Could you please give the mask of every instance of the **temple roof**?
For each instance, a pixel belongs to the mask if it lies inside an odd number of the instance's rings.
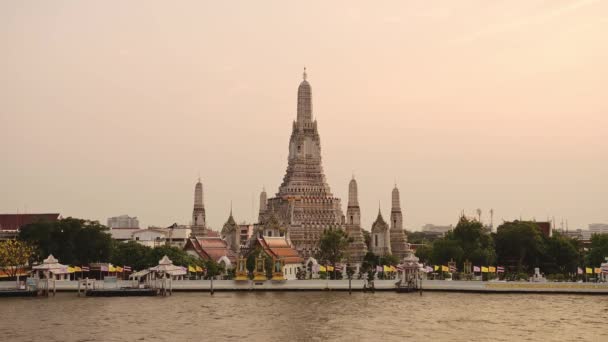
[[[227,242],[218,237],[193,237],[188,240],[184,249],[192,249],[198,254],[200,258],[205,259],[211,259],[217,261],[222,257],[225,256],[232,262],[236,262],[236,256],[234,252],[228,248]]]
[[[259,243],[267,254],[273,257],[283,259],[286,264],[302,263],[303,259],[299,256],[296,250],[290,245],[285,237],[269,237],[265,236],[257,239]]]
[[[388,225],[384,220],[382,216],[380,209],[378,212],[378,215],[375,221],[372,225],[372,232],[374,231],[388,229]]]

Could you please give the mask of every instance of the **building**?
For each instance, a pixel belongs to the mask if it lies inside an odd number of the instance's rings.
[[[371,234],[371,252],[378,256],[384,256],[392,254],[391,250],[390,231],[389,226],[384,220],[382,216],[380,208],[379,207],[377,219],[372,225]]]
[[[274,212],[282,222],[286,223],[293,243],[300,256],[307,257],[314,255],[318,248],[318,242],[324,229],[329,228],[342,228],[344,223],[340,200],[333,196],[323,171],[321,156],[321,144],[318,130],[317,121],[313,119],[311,86],[307,80],[306,69],[303,75],[303,80],[298,87],[297,100],[297,116],[293,124],[289,145],[288,164],[284,178],[277,194],[268,200],[265,209],[261,206],[259,222],[264,222],[270,211]]]
[[[12,239],[16,238],[21,228],[26,225],[39,222],[54,222],[60,219],[60,213],[43,213],[41,214],[0,214],[0,240]]]
[[[187,241],[183,249],[189,254],[200,258],[204,260],[213,260],[224,265],[226,268],[230,268],[236,263],[237,255],[229,248],[226,241],[219,237],[204,236],[200,237],[195,236],[191,236]]]
[[[354,176],[353,177],[349,184],[349,192],[345,228],[348,235],[352,240],[349,245],[347,252],[347,258],[350,263],[360,264],[363,260],[368,250],[365,242],[361,225],[361,213],[358,200],[358,186]]]
[[[203,185],[199,177],[199,179],[195,186],[194,203],[193,211],[192,216],[192,235],[197,237],[200,236],[207,236],[206,217],[203,196]]]
[[[107,219],[107,226],[110,228],[116,228],[125,229],[123,228],[132,229],[139,229],[139,222],[137,217],[131,217],[127,215],[119,215],[121,216],[111,217]]]
[[[591,235],[596,234],[608,234],[608,224],[600,223],[592,223],[594,224],[589,224],[588,229],[591,234]]]
[[[391,211],[390,234],[391,253],[396,256],[401,260],[407,256],[409,252],[409,246],[407,242],[407,236],[403,226],[403,218],[401,208],[399,191],[396,185],[392,191],[391,200]]]
[[[146,229],[128,228],[114,228],[110,229],[110,234],[113,239],[122,242],[134,241],[142,245],[154,248],[160,246],[168,245],[180,248],[183,248],[191,234],[191,229],[187,226],[174,224],[168,227],[157,227],[151,226]]]
[[[443,236],[454,228],[453,225],[442,226],[438,225],[430,224],[425,224],[421,229],[425,234],[438,237],[442,237]]]

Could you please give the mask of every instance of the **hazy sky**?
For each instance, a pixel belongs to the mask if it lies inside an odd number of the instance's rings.
[[[487,221],[489,208],[495,209],[495,220],[519,218],[568,220],[570,229],[585,227],[592,222],[608,222],[608,1],[523,0],[519,1],[342,1],[5,1],[0,2],[0,212],[52,212],[104,221],[110,216],[125,214],[138,216],[143,226],[190,222],[195,182],[199,174],[203,178],[208,222],[218,230],[228,216],[231,199],[237,221],[252,220],[252,204],[257,214],[259,193],[264,185],[270,196],[277,192],[287,165],[288,141],[296,111],[296,93],[305,65],[313,91],[314,117],[318,120],[325,172],[332,190],[346,205],[348,184],[353,171],[358,182],[364,227],[369,230],[380,201],[385,218],[389,215],[391,190],[395,179],[400,189],[406,229],[418,230],[424,223],[455,224],[461,209],[472,215],[479,206]]]

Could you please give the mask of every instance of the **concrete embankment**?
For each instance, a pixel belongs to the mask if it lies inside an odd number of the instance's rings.
[[[549,282],[541,283],[519,282],[496,282],[427,280],[422,283],[422,291],[470,292],[477,293],[560,293],[583,294],[601,294],[608,295],[608,283],[565,283]],[[349,287],[348,280],[291,280],[283,282],[266,281],[262,282],[223,280],[214,280],[213,285],[214,291],[348,291]],[[172,288],[174,292],[185,291],[196,291],[209,292],[211,287],[211,280],[183,280],[181,281],[173,281]],[[395,280],[375,280],[375,291],[395,291]],[[77,291],[79,284],[75,281],[56,281],[56,291]],[[96,287],[110,289],[131,286],[133,282],[125,281],[120,281],[108,285],[98,281]],[[363,280],[352,280],[352,291],[362,291],[365,283]],[[0,290],[15,287],[15,282],[3,281],[0,285]]]

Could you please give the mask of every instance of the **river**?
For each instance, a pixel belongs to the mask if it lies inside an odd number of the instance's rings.
[[[318,292],[216,292],[213,296],[203,292],[181,292],[169,297],[79,298],[73,293],[59,293],[53,298],[0,298],[0,341],[221,341],[226,340],[249,341],[501,341],[608,341],[608,298],[604,296],[575,295],[477,294],[430,292],[419,294],[376,293]]]

